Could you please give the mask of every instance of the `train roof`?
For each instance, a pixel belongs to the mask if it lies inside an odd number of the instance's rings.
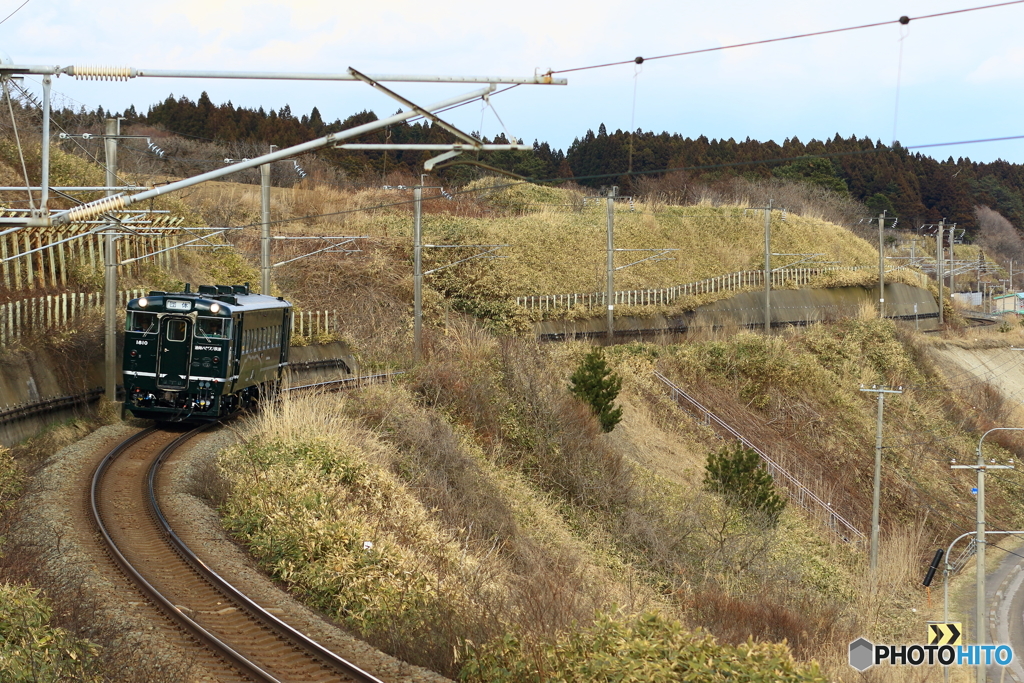
[[[184,292],[151,291],[148,296],[130,300],[127,309],[150,312],[176,312],[187,313],[195,311],[205,315],[215,315],[219,317],[229,317],[236,312],[248,312],[260,310],[291,308],[291,304],[283,298],[251,293],[248,284],[228,286],[224,285],[200,285],[197,292],[192,292],[190,286],[186,285]]]

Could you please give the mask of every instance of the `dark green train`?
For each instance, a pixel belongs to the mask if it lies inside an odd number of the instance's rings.
[[[254,405],[263,397],[277,391],[287,367],[292,317],[292,305],[282,298],[250,293],[247,283],[243,286],[200,286],[194,294],[187,284],[181,293],[153,291],[148,296],[132,300],[127,305],[123,366],[125,408],[137,417],[167,422],[198,422],[216,419]]]

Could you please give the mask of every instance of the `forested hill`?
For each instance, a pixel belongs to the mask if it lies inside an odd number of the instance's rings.
[[[876,211],[889,210],[913,225],[945,218],[974,232],[974,205],[986,205],[1000,212],[1016,226],[1024,226],[1024,166],[1005,162],[977,163],[965,158],[940,160],[905,149],[855,137],[803,142],[795,138],[777,142],[710,140],[703,136],[692,138],[673,133],[606,131],[603,123],[596,133],[588,130],[563,153],[544,142],[534,142],[535,153],[503,153],[488,155],[487,163],[536,179],[572,179],[581,184],[596,187],[617,183],[625,192],[637,192],[654,179],[711,183],[740,175],[750,178],[780,177],[807,180],[850,195]],[[140,115],[133,106],[124,115],[129,122],[161,127],[172,133],[224,142],[250,142],[287,146],[377,119],[373,112],[364,112],[327,124],[315,107],[309,115],[295,116],[287,105],[279,111],[237,108],[230,103],[216,106],[204,92],[197,102],[171,96]],[[369,180],[399,169],[415,176],[426,153],[409,152],[364,153],[324,150],[318,155],[342,170],[351,178]],[[365,142],[446,142],[447,133],[423,123],[399,124],[360,138]],[[463,165],[442,171],[455,184],[473,172]]]

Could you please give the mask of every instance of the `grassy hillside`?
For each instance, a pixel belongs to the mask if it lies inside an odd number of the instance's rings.
[[[672,345],[628,344],[606,350],[623,383],[624,420],[611,434],[601,434],[594,418],[567,391],[567,377],[588,347],[576,344],[537,346],[531,342],[497,338],[471,326],[453,326],[408,381],[347,396],[296,398],[250,421],[243,445],[223,455],[223,473],[234,486],[223,506],[226,524],[273,576],[377,645],[414,662],[469,680],[533,681],[540,669],[562,681],[589,678],[598,659],[610,680],[632,670],[632,680],[662,680],[637,673],[686,642],[675,676],[702,657],[745,657],[748,638],[765,643],[786,641],[790,654],[766,650],[811,681],[815,659],[831,680],[855,680],[846,664],[846,645],[861,634],[880,642],[914,641],[932,616],[918,582],[928,557],[970,522],[973,508],[947,459],[969,453],[982,423],[972,408],[989,392],[983,382],[951,392],[926,361],[930,341],[898,330],[889,322],[853,320],[770,338],[752,334]],[[909,391],[887,402],[881,568],[875,584],[867,579],[865,551],[855,551],[790,505],[775,530],[744,514],[703,486],[705,458],[724,443],[677,409],[650,373],[655,369],[673,377],[760,444],[789,451],[786,467],[834,492],[830,500],[862,529],[869,529],[875,398],[858,391],[861,382],[903,384]],[[1012,472],[992,483],[989,518],[1006,529],[1019,527],[1024,509],[1017,495],[1022,475]],[[1018,457],[1024,444],[1011,436],[991,446],[991,458]],[[913,680],[913,672],[892,669],[884,680]],[[604,656],[609,638],[620,643],[615,657]],[[755,681],[760,664],[741,667]],[[705,645],[697,628],[715,637]]]
[[[438,198],[425,202],[424,242],[440,244],[508,244],[507,258],[488,263],[484,271],[510,296],[534,294],[598,291],[603,289],[606,239],[606,209],[604,200],[584,201],[581,191],[482,180],[468,187],[453,200]],[[679,250],[671,260],[648,263],[620,271],[616,278],[621,288],[663,287],[763,265],[763,213],[735,207],[646,205],[617,202],[615,217],[615,247],[627,249],[666,248]],[[411,191],[365,190],[347,193],[325,187],[272,190],[272,214],[276,220],[295,220],[280,227],[287,231],[343,231],[335,234],[360,234],[407,247],[412,232]],[[824,220],[774,212],[772,250],[779,253],[822,254],[817,259],[851,265],[877,264],[877,249],[845,229]],[[258,187],[217,183],[196,192],[195,200],[210,220],[227,205],[235,208],[235,220],[257,221]],[[634,260],[633,253],[617,255],[619,266]],[[428,252],[432,265],[444,262],[440,252]],[[773,268],[801,258],[776,257]],[[426,189],[427,198],[438,193]]]
[[[586,202],[581,190],[491,181],[475,183],[448,200],[428,189],[424,209],[424,243],[448,245],[504,244],[498,259],[476,259],[425,276],[424,308],[427,324],[443,324],[453,310],[487,320],[498,330],[525,330],[532,316],[512,303],[517,295],[604,291],[606,214],[603,202]],[[397,338],[409,329],[408,307],[412,297],[412,191],[367,189],[345,191],[312,183],[291,189],[271,188],[271,211],[275,234],[367,236],[358,242],[358,254],[326,254],[298,261],[275,270],[276,287],[303,308],[340,310],[353,324],[347,334],[351,343],[366,350],[389,338],[388,348],[396,349],[408,342]],[[616,209],[616,246],[623,249],[674,248],[669,259],[640,264],[616,272],[616,289],[670,286],[763,265],[763,215],[734,206],[674,206],[636,202],[634,211],[621,202]],[[821,278],[817,286],[869,284],[876,280],[871,267],[877,262],[876,249],[848,230],[814,216],[773,213],[773,252],[792,254],[819,254],[814,260],[869,267],[863,272]],[[249,226],[230,237],[238,250],[253,259],[258,252],[259,192],[256,186],[232,183],[211,183],[189,192],[185,199],[212,224]],[[424,249],[424,270],[433,270],[480,252],[481,248]],[[313,248],[312,242],[275,241],[275,259],[293,258]],[[687,298],[657,312],[648,307],[634,312],[644,314],[689,308],[728,295],[721,293]],[[619,252],[618,265],[649,256],[647,252]],[[918,284],[918,278],[903,270],[890,278]],[[772,267],[779,267],[804,258],[776,256]],[[364,315],[361,306],[370,307],[372,314]]]
[[[947,461],[971,452],[978,432],[1014,416],[1010,406],[981,381],[952,386],[929,364],[929,341],[877,320],[849,320],[768,337],[750,334],[610,347],[605,354],[623,382],[624,421],[610,434],[601,433],[592,415],[566,390],[567,378],[588,348],[581,344],[545,345],[495,331],[523,329],[526,317],[508,303],[515,295],[596,291],[604,288],[605,210],[575,190],[479,183],[454,198],[426,202],[424,241],[436,244],[508,244],[503,260],[477,260],[427,277],[427,360],[399,383],[351,394],[289,399],[247,422],[240,445],[223,455],[222,471],[231,492],[220,504],[226,525],[272,576],[364,638],[402,658],[469,681],[597,680],[714,680],[726,662],[742,674],[729,680],[855,680],[845,662],[847,643],[861,635],[893,643],[917,640],[929,611],[918,585],[921,568],[934,550],[969,524],[971,503]],[[411,192],[307,187],[272,192],[276,234],[365,235],[359,254],[325,254],[275,270],[275,287],[303,308],[341,310],[345,334],[366,365],[410,366],[411,318]],[[860,383],[905,385],[909,391],[887,401],[882,570],[872,583],[865,577],[866,555],[820,528],[791,505],[774,528],[704,487],[704,463],[724,443],[677,409],[651,374],[656,368],[693,392],[756,442],[772,449],[795,475],[830,493],[829,501],[863,531],[869,527],[875,403]],[[737,206],[640,204],[616,207],[616,245],[621,248],[675,248],[674,258],[618,271],[618,288],[669,286],[763,264],[763,215]],[[171,289],[183,282],[256,282],[258,187],[216,182],[160,204],[200,224],[246,227],[231,236],[232,249],[188,252],[173,272],[145,271],[137,283]],[[874,265],[878,252],[851,232],[811,216],[774,214],[772,250],[854,265]],[[1004,528],[1019,528],[1024,509],[1017,495],[1024,475],[1011,472],[990,483],[989,518]],[[1024,443],[1011,434],[991,439],[991,458],[1020,457]],[[23,590],[15,596],[45,629],[46,608]],[[431,250],[425,261],[433,269],[473,251]],[[276,244],[278,258],[299,255],[299,245]],[[893,670],[888,680],[911,680],[914,672]]]

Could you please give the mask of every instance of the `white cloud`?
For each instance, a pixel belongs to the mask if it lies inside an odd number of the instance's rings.
[[[1013,46],[999,54],[988,58],[967,75],[968,82],[979,84],[998,83],[1006,84],[1016,82],[1018,86],[1024,72],[1024,47]]]
[[[117,64],[156,68],[338,72],[350,65],[370,73],[408,73],[529,75],[537,68],[563,69],[856,25],[958,9],[963,0],[908,0],[897,10],[883,0],[843,3],[797,0],[771,4],[736,0],[709,2],[655,0],[631,5],[604,0],[584,4],[562,0],[525,0],[509,5],[452,0],[435,2],[343,3],[314,0],[150,0],[112,14],[85,0],[34,0],[0,28],[0,44],[18,63]],[[645,63],[638,79],[635,125],[690,135],[804,139],[854,133],[888,140],[892,132],[900,35],[904,35],[899,138],[925,142],[1024,133],[1008,129],[1024,102],[1020,84],[1024,55],[1016,32],[1024,7],[1010,7],[831,35]],[[276,109],[288,103],[296,113],[316,106],[331,119],[367,108],[390,114],[398,105],[356,84],[264,83],[140,79],[128,84],[79,83],[62,77],[56,88],[91,107],[144,109],[172,92],[194,98],[205,89],[214,101]],[[569,73],[567,88],[520,88],[494,101],[512,132],[563,146],[603,121],[612,129],[630,126],[635,66],[628,64],[613,68]],[[401,85],[394,87],[425,103],[448,95],[451,89]],[[480,127],[478,105],[451,113],[466,127]],[[499,129],[490,113],[485,120],[488,134]],[[943,108],[956,108],[957,116],[937,114]],[[988,101],[987,111],[967,104]]]

